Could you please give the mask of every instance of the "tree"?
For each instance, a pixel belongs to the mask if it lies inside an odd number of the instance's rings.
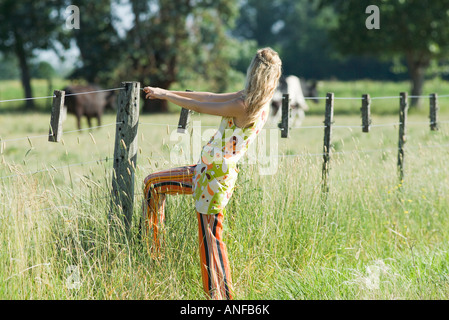
[[[53,81],[51,80],[55,77],[56,72],[52,65],[45,61],[39,61],[41,62],[32,63],[30,69],[30,73],[32,78],[39,79],[45,79],[47,82],[47,91],[49,95],[52,95],[54,90],[53,85]],[[47,102],[47,106],[50,107],[52,103],[52,101],[48,99]]]
[[[7,56],[2,56],[4,55],[0,53],[0,80],[20,79],[20,73],[18,69],[18,64],[16,55],[10,54]]]
[[[320,0],[246,0],[241,3],[240,14],[233,32],[234,36],[246,39],[255,39],[258,46],[271,46],[280,52],[283,63],[283,70],[285,74],[293,74],[306,79],[323,79],[336,78],[346,80],[362,78],[389,79],[397,79],[399,76],[390,71],[392,63],[380,61],[375,57],[363,57],[352,55],[344,56],[337,51],[329,38],[329,29],[334,28],[338,21],[334,10],[331,6],[319,7]]]
[[[245,38],[246,39],[254,39],[260,47],[267,46],[271,46],[275,43],[279,43],[284,34],[279,32],[286,26],[285,20],[288,15],[295,10],[295,1],[283,0],[247,0],[242,2],[240,10],[240,15],[237,20],[236,28],[233,32],[236,36]]]
[[[191,73],[215,83],[218,89],[224,90],[231,57],[227,54],[230,39],[227,31],[231,27],[237,12],[236,0],[167,0],[161,1],[151,0],[147,1],[135,0],[129,0],[134,17],[133,26],[127,33],[123,50],[122,62],[116,72],[117,76],[123,79],[136,79],[144,85],[148,84],[164,88],[169,88],[171,84],[178,80],[181,75]],[[160,100],[144,100],[143,112],[162,112],[167,111],[167,102]]]
[[[347,1],[341,0],[321,0],[321,8],[331,5],[338,14],[338,25],[330,31],[330,37],[338,50],[345,54],[353,54],[376,55],[385,59],[401,58],[406,61],[411,82],[411,95],[416,96],[421,95],[425,78],[426,70],[432,62],[448,56],[449,52],[449,0],[434,1],[424,0],[384,0],[378,4],[380,21],[379,29],[367,29],[365,20],[370,19],[370,14],[365,13],[367,7],[373,4],[372,0]],[[418,105],[418,99],[412,99],[412,106]]]
[[[121,54],[123,40],[119,36],[117,31],[113,24],[114,19],[118,19],[113,14],[111,8],[111,0],[99,0],[95,1],[89,0],[79,0],[76,2],[79,9],[80,25],[79,29],[73,29],[67,32],[70,37],[76,41],[76,45],[80,51],[80,58],[81,66],[75,69],[69,78],[82,78],[91,83],[95,83],[107,86],[117,82],[113,78],[113,72],[119,62]],[[70,1],[65,4],[69,5]]]
[[[332,10],[321,10],[321,12],[316,10],[317,5],[316,1],[304,0],[297,0],[295,1],[285,1],[291,4],[284,10],[283,21],[283,27],[277,32],[276,36],[282,48],[282,57],[284,61],[284,68],[301,77],[316,79],[330,77],[335,69],[335,65],[344,63],[340,60],[337,64],[335,63],[336,57],[328,40],[327,31],[336,21],[335,17]]]
[[[58,32],[62,27],[63,23],[59,18],[59,10],[58,1],[42,1],[24,0],[20,1],[10,0],[1,0],[0,3],[0,35],[0,50],[7,55],[12,54],[16,55],[21,72],[21,80],[24,90],[26,98],[32,98],[32,93],[29,60],[34,57],[34,49],[55,49],[53,41],[58,39],[66,46],[67,42],[60,38]],[[26,100],[26,108],[34,108],[33,100]]]

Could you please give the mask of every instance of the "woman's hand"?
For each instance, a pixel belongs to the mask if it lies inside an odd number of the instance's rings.
[[[164,89],[147,86],[146,88],[145,86],[143,90],[146,94],[146,99],[165,99],[166,94],[166,90]]]

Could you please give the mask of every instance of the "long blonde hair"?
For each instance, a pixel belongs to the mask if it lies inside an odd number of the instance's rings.
[[[266,105],[272,98],[277,87],[282,71],[282,63],[278,53],[271,48],[267,47],[258,50],[257,53],[252,60],[247,70],[246,81],[244,93],[244,100],[246,108],[247,119],[245,126],[253,123],[262,107]]]

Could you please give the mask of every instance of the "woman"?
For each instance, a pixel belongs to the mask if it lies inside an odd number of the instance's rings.
[[[222,120],[218,130],[202,150],[198,164],[161,171],[147,176],[144,182],[144,218],[148,222],[146,229],[153,228],[153,238],[154,248],[159,249],[158,229],[164,220],[164,208],[166,194],[193,194],[198,220],[201,268],[204,290],[210,299],[232,299],[232,283],[226,247],[222,240],[223,218],[226,206],[233,192],[238,172],[236,164],[246,151],[266,122],[269,110],[269,105],[278,83],[281,73],[281,61],[278,54],[270,48],[264,48],[259,50],[252,60],[247,71],[245,89],[234,93],[217,94],[204,92],[195,92],[171,91],[159,88],[145,87],[146,99],[164,99],[187,109],[202,113],[221,116]]]

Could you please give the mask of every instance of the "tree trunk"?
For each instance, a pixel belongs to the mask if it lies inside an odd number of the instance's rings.
[[[27,98],[32,98],[31,77],[30,78],[29,68],[22,38],[21,37],[16,30],[14,30],[16,54],[18,58],[21,71],[21,79],[22,85],[24,89],[26,99]],[[34,109],[34,100],[26,100],[26,109]]]
[[[430,63],[430,59],[421,57],[416,58],[409,54],[407,57],[409,72],[411,79],[411,96],[418,96],[422,95],[423,88],[425,80],[425,73]],[[418,98],[411,98],[410,107],[420,108],[422,104],[422,99]]]
[[[162,100],[154,99],[156,100],[145,99],[145,95],[144,97],[143,95],[144,103],[142,111],[144,113],[164,113],[168,112],[168,104],[166,100]]]
[[[168,112],[168,103],[166,100],[152,99],[145,99],[145,92],[142,91],[142,95],[141,97],[144,102],[143,106],[142,113],[164,113]],[[169,88],[171,84],[171,82],[167,81],[161,81],[159,82],[153,82],[152,87]],[[145,83],[147,81],[141,81],[141,83]]]

